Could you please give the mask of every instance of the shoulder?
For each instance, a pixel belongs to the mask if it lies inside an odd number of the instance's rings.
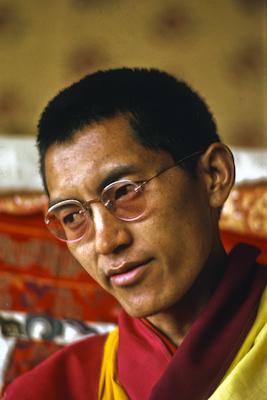
[[[92,399],[97,398],[98,384],[104,347],[107,335],[97,335],[79,341],[67,346],[60,350],[29,372],[16,379],[8,388],[4,396],[5,400],[14,400],[18,399],[23,400],[42,399],[56,400],[63,398],[66,400],[74,398],[78,400]]]

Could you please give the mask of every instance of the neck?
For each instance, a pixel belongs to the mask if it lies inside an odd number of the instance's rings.
[[[180,345],[190,328],[210,299],[215,289],[218,285],[224,273],[227,262],[227,256],[222,246],[220,246],[215,255],[210,258],[188,292],[184,295],[182,299],[169,309],[155,315],[148,317],[149,322],[166,335],[176,346]]]

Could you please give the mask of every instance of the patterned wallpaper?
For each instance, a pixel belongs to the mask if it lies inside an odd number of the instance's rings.
[[[122,66],[150,66],[162,68],[181,78],[189,81],[207,100],[216,117],[222,137],[229,145],[267,147],[266,112],[264,105],[264,57],[266,53],[264,37],[264,13],[266,5],[264,0],[208,0],[200,2],[196,0],[39,0],[0,0],[0,69],[0,134],[34,134],[38,117],[46,102],[62,87],[97,69]]]

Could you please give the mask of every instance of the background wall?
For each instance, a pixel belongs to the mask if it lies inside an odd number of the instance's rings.
[[[263,16],[266,9],[264,0],[173,0],[11,0],[0,0],[0,70],[0,134],[35,134],[35,127],[40,113],[45,104],[60,88],[69,84],[87,73],[100,68],[123,66],[150,66],[162,68],[188,81],[205,97],[216,117],[222,137],[230,145],[267,147],[266,121],[263,116],[266,111],[266,97],[264,102],[264,28],[266,21]]]

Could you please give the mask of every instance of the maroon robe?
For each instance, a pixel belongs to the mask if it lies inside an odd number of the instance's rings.
[[[230,254],[228,267],[219,285],[205,308],[194,323],[180,346],[176,350],[164,336],[142,320],[132,318],[122,312],[119,322],[118,373],[119,380],[131,400],[172,400],[176,398],[180,400],[203,400],[208,398],[216,388],[236,355],[255,319],[258,307],[267,279],[267,268],[256,264],[255,260],[259,252],[256,248],[245,245],[239,245]],[[59,400],[93,400],[98,398],[98,388],[103,350],[106,335],[88,338],[71,345],[59,351],[33,370],[17,379],[7,390],[4,400]]]

